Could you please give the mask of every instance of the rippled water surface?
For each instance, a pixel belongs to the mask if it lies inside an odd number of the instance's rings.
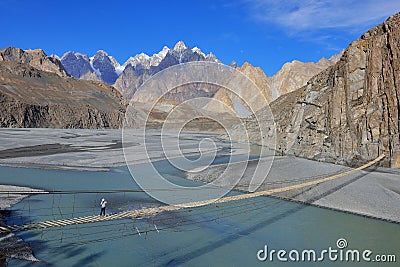
[[[135,220],[130,219],[34,231],[20,232],[20,236],[31,244],[36,257],[42,261],[34,264],[16,260],[9,261],[10,266],[96,266],[127,266],[176,265],[181,264],[189,266],[220,265],[266,265],[271,266],[280,265],[276,259],[272,262],[259,262],[256,253],[266,245],[271,249],[299,250],[308,249],[322,250],[331,247],[336,248],[336,239],[345,238],[349,248],[362,250],[369,249],[375,253],[398,254],[400,242],[399,225],[384,222],[363,217],[265,197],[253,199],[161,214],[149,219]],[[13,215],[8,219],[8,224],[16,224],[71,217],[97,214],[99,210],[98,201],[105,196],[109,202],[108,212],[161,205],[142,192],[105,194],[94,193],[66,194],[47,194],[31,196],[15,206]],[[122,167],[113,169],[109,172],[91,172],[0,167],[2,183],[37,187],[49,190],[88,190],[137,189],[127,169]],[[195,183],[181,178],[181,173],[172,171],[166,163],[164,170],[169,177],[187,185],[195,185]],[[315,263],[292,263],[293,266],[320,266],[321,262]],[[344,263],[324,261],[324,265],[340,266]],[[397,266],[387,263],[381,266]],[[361,262],[357,264],[365,267],[365,263]]]

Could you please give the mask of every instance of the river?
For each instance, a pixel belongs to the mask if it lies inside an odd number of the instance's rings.
[[[32,263],[14,259],[9,260],[9,266],[165,266],[182,264],[188,266],[263,266],[280,266],[285,264],[275,259],[271,262],[262,262],[257,259],[257,252],[267,245],[271,249],[297,250],[312,249],[319,251],[329,247],[336,248],[336,241],[340,238],[346,238],[349,248],[361,250],[370,249],[374,254],[395,254],[399,252],[400,238],[400,225],[359,216],[267,197],[258,198],[161,214],[149,219],[135,220],[123,220],[33,231],[20,232],[17,234],[31,245],[35,255],[42,262]],[[104,197],[109,201],[108,213],[124,210],[161,205],[143,192],[104,194],[99,193],[45,194],[33,195],[13,207],[14,212],[7,219],[7,224],[18,224],[78,216],[98,214],[100,198]],[[126,167],[113,168],[107,172],[92,172],[73,170],[56,170],[0,167],[1,180],[2,184],[10,184],[40,188],[47,190],[90,190],[94,191],[128,189],[138,189]],[[173,171],[169,164],[161,161],[166,176],[184,185],[193,186],[198,184],[184,179],[182,173]],[[344,262],[333,262],[326,259],[322,262],[294,262],[291,266],[342,266]],[[352,265],[365,266],[365,262],[351,262]],[[396,266],[396,263],[386,263],[380,266]]]

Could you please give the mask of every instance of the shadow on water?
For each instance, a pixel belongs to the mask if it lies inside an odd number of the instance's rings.
[[[307,206],[299,204],[297,206],[275,216],[269,218],[252,226],[230,235],[222,238],[214,242],[195,250],[163,263],[159,266],[174,266],[183,264],[189,261],[206,254],[211,252],[218,248],[222,247],[237,240],[263,228],[267,226],[277,222],[282,219],[297,212]]]
[[[304,204],[298,204],[293,208],[292,208],[260,222],[252,226],[232,234],[200,248],[185,254],[163,263],[159,266],[174,266],[184,264],[193,259],[202,256],[215,250],[216,249],[224,246],[250,234],[266,227],[267,226],[277,222],[302,210],[309,206]],[[327,191],[311,199],[309,203],[313,202],[327,196],[367,175],[367,173],[362,173],[354,178]],[[281,201],[278,203],[286,203]]]
[[[87,256],[80,260],[75,264],[72,266],[75,267],[86,266],[91,263],[96,262],[96,260],[104,253],[102,252],[97,252],[99,253],[92,254]]]
[[[72,266],[86,266],[90,263],[93,263],[99,257],[104,253],[100,252],[86,256],[88,254],[87,249],[83,246],[79,246],[67,244],[63,245],[62,244],[55,246],[49,246],[45,240],[36,240],[28,243],[35,253],[35,255],[46,254],[53,254],[58,257],[60,262],[63,262],[73,257],[77,258],[76,263]],[[49,263],[39,257],[40,262],[33,262],[25,260],[17,259],[9,259],[8,263],[12,266],[16,265],[21,266],[58,266],[58,263]],[[40,233],[33,234],[39,237],[35,239],[40,239]]]
[[[83,246],[72,245],[67,243],[63,244],[61,242],[54,246],[43,237],[48,231],[43,229],[41,230],[14,232],[15,236],[12,240],[7,248],[4,243],[0,246],[0,267],[5,266],[57,266],[57,264],[50,263],[40,257],[38,258],[39,262],[33,262],[27,259],[31,255],[37,258],[37,255],[52,254],[57,255],[60,261],[68,260],[73,257],[77,259],[75,266],[85,266],[95,261],[103,253],[101,252],[87,256],[88,250]],[[2,212],[4,221],[6,221],[10,224],[25,224],[31,220],[30,218],[17,212],[8,210],[3,212]],[[10,233],[4,233],[7,235]]]
[[[175,265],[184,264],[195,258],[197,258],[235,241],[267,226],[277,222],[307,207],[306,205],[291,203],[290,207],[285,207],[286,201],[277,201],[277,203],[282,203],[283,207],[279,206],[275,206],[273,211],[279,213],[266,218],[259,222],[255,222],[244,229],[241,229],[237,232],[219,235],[217,240],[212,241],[197,249],[191,251],[187,251],[181,255],[175,256],[176,252],[175,248],[171,248],[163,255],[170,258],[163,258],[163,265]],[[84,266],[94,262],[101,257],[102,253],[98,251],[94,252],[89,250],[83,246],[74,246],[67,244],[58,243],[57,246],[52,246],[40,237],[42,232],[39,231],[35,232],[31,231],[18,234],[21,238],[28,240],[33,239],[37,240],[29,243],[37,255],[44,254],[56,255],[60,261],[71,262],[67,259],[74,257],[73,266]],[[113,197],[109,196],[115,206],[120,208],[125,204],[127,209],[136,208],[146,205],[151,206],[157,204],[155,200],[150,200],[147,196],[139,198],[129,194],[121,196],[119,195]],[[181,213],[161,214],[154,218],[157,222],[157,225],[163,222],[167,226],[173,226],[184,219],[187,221],[197,221],[191,216],[187,216],[187,218],[183,218]],[[361,174],[335,187],[323,192],[308,201],[312,202],[327,196],[367,175],[369,173],[361,173]],[[176,176],[180,177],[182,173],[162,162],[155,162],[156,168],[162,169],[164,173],[174,177]],[[29,262],[22,262],[18,260],[18,266],[53,266],[45,262],[40,262],[36,264]],[[22,217],[21,221],[28,222],[30,219],[26,217]],[[171,220],[163,220],[164,216]],[[150,265],[155,262],[149,262]]]

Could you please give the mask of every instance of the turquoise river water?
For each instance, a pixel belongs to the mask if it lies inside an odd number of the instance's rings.
[[[315,261],[281,262],[274,256],[273,260],[260,261],[256,254],[267,245],[269,250],[296,250],[300,251],[312,249],[318,252],[328,248],[337,249],[336,241],[341,237],[347,240],[347,249],[372,250],[372,258],[378,254],[393,254],[400,258],[400,225],[354,215],[266,197],[259,197],[246,200],[177,211],[158,215],[152,218],[137,220],[128,219],[106,222],[16,233],[31,245],[35,255],[41,262],[33,263],[15,259],[8,260],[9,266],[207,266],[343,266],[351,265],[362,266],[399,266],[399,263],[358,262],[334,261],[325,256],[324,261]],[[98,214],[100,198],[105,197],[109,201],[108,213],[131,209],[161,205],[142,192],[102,194],[98,193],[43,194],[30,196],[11,208],[13,211],[7,219],[7,224],[17,224],[72,217]],[[47,190],[100,190],[138,189],[126,167],[113,168],[108,172],[89,172],[69,170],[55,170],[0,167],[0,183],[41,188]],[[196,185],[195,182],[185,180],[182,173],[173,170],[165,164],[162,169],[165,175],[176,182],[187,185]]]

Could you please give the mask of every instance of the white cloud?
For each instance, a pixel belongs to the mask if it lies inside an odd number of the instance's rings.
[[[384,19],[400,11],[400,1],[396,0],[302,0],[244,0],[244,2],[249,9],[253,18],[259,21],[277,24],[287,30],[293,32],[325,29],[356,28],[371,26],[383,22]]]

